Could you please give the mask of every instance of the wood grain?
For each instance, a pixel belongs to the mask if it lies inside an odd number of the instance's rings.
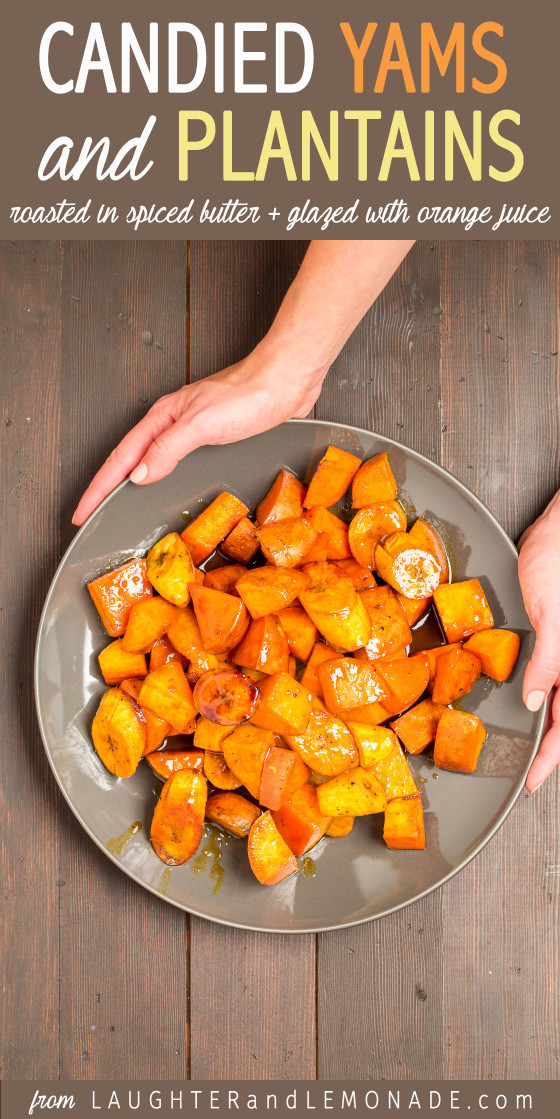
[[[262,935],[219,927],[198,919],[191,919],[191,1075],[193,1079],[314,1079],[316,1071],[315,1008],[315,937],[288,937]],[[192,242],[190,248],[190,374],[192,381],[242,358],[257,343],[267,329],[303,255],[304,245],[288,243]]]

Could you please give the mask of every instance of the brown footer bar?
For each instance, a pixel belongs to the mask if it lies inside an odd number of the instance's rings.
[[[6,1081],[1,1084],[2,1119],[22,1119],[26,1116],[42,1117],[47,1112],[59,1114],[71,1113],[73,1119],[104,1119],[108,1116],[145,1119],[245,1119],[255,1115],[288,1119],[305,1116],[311,1119],[358,1119],[424,1114],[444,1119],[462,1114],[465,1119],[484,1119],[530,1113],[544,1119],[560,1114],[560,1083],[555,1081],[400,1081],[351,1081],[291,1082],[279,1081],[160,1082],[136,1081]]]

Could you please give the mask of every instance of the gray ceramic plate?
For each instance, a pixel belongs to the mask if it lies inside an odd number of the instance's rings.
[[[530,715],[521,700],[522,675],[532,647],[532,635],[517,581],[515,547],[490,513],[470,492],[438,466],[401,445],[363,430],[314,421],[293,421],[267,433],[234,445],[199,449],[180,464],[170,477],[146,488],[124,483],[107,499],[76,536],[57,570],[42,613],[36,653],[36,704],[45,747],[56,778],[72,810],[90,836],[131,878],[176,906],[218,922],[251,929],[284,932],[320,931],[352,925],[387,914],[435,889],[465,865],[495,833],[520,793],[543,726],[544,715]],[[201,855],[170,872],[155,855],[148,840],[152,812],[160,784],[145,763],[132,778],[122,780],[109,775],[92,747],[89,730],[103,686],[96,657],[108,640],[85,586],[90,579],[134,555],[142,554],[166,532],[182,528],[184,512],[194,515],[223,489],[234,490],[252,509],[283,466],[307,478],[329,442],[366,457],[386,448],[404,501],[441,527],[454,555],[454,578],[481,577],[498,626],[506,625],[521,634],[521,653],[512,679],[500,687],[483,677],[468,698],[468,709],[479,713],[489,733],[475,776],[436,771],[429,756],[410,759],[425,807],[427,840],[425,852],[387,851],[382,840],[382,816],[358,819],[350,836],[337,840],[323,839],[312,853],[314,876],[300,873],[271,889],[258,885],[249,868],[245,841],[222,837],[216,845],[216,832],[207,828]]]

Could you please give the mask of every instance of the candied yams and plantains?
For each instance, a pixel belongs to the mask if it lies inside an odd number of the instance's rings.
[[[386,452],[364,461],[342,449],[329,445],[307,486],[290,472],[282,469],[252,517],[243,500],[222,492],[181,534],[170,532],[147,553],[87,584],[111,643],[99,654],[100,671],[107,686],[92,725],[93,744],[105,766],[118,777],[131,777],[143,759],[164,782],[153,816],[150,838],[155,852],[169,867],[185,863],[198,851],[205,819],[237,837],[247,837],[249,863],[260,884],[273,885],[299,870],[297,861],[323,837],[348,835],[357,816],[384,813],[384,842],[391,849],[424,849],[425,839],[422,799],[406,759],[433,746],[434,764],[443,769],[473,774],[487,734],[479,717],[451,705],[469,693],[481,674],[502,682],[511,674],[519,651],[518,635],[497,627],[479,579],[450,582],[450,566],[441,535],[421,516],[409,528]],[[441,628],[441,643],[411,656],[412,630],[433,610]],[[331,509],[351,487],[353,515],[349,525]],[[203,572],[199,565],[216,556],[216,548],[229,561]]]

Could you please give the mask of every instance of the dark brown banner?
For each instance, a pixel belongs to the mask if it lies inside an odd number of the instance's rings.
[[[259,0],[211,0],[194,6],[181,0],[94,0],[86,5],[70,0],[26,0],[7,6],[2,20],[3,151],[0,196],[0,236],[8,238],[297,238],[322,237],[553,238],[560,235],[557,195],[560,161],[557,134],[559,8],[545,0],[534,0],[530,6],[509,0],[381,0],[285,0],[281,5]]]
[[[401,1114],[425,1114],[447,1119],[460,1113],[492,1119],[530,1113],[539,1119],[547,1119],[558,1112],[560,1104],[560,1084],[555,1082],[495,1081],[420,1081],[416,1082],[364,1081],[296,1082],[274,1081],[260,1082],[240,1081],[230,1082],[68,1081],[24,1082],[3,1082],[1,1092],[3,1114],[10,1119],[38,1116],[47,1111],[59,1114],[72,1113],[72,1119],[93,1119],[112,1115],[140,1119],[156,1116],[160,1119],[218,1119],[225,1115],[248,1119],[253,1115],[274,1115],[276,1119],[309,1118],[385,1119]]]

